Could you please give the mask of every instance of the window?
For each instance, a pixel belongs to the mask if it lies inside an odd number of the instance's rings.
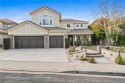
[[[77,24],[76,27],[79,27],[79,24]]]
[[[83,27],[83,24],[77,24],[76,27]]]
[[[40,15],[40,25],[52,25],[53,21],[52,23],[53,19],[52,21],[52,16],[47,15],[43,15],[42,18]]]
[[[67,24],[67,28],[71,27],[70,24]]]
[[[81,24],[80,27],[83,27],[83,24]]]

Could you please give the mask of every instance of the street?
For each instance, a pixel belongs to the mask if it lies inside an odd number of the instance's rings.
[[[93,77],[83,76],[77,76],[65,75],[45,74],[35,74],[19,73],[2,73],[4,72],[0,73],[0,83],[125,83],[125,79],[121,78],[117,78],[103,77],[95,77],[91,76]]]

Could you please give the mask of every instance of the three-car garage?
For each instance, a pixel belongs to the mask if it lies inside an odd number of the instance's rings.
[[[15,47],[16,49],[29,48],[44,48],[44,44],[45,40],[44,41],[44,36],[15,36],[14,39],[15,43]],[[63,48],[64,46],[64,37],[62,36],[49,36],[48,39],[49,42],[48,43],[49,48]]]

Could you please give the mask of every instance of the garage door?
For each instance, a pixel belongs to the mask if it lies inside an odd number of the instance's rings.
[[[49,44],[50,48],[63,48],[63,36],[49,36]]]
[[[15,39],[15,48],[44,48],[44,37],[42,36],[16,36]]]

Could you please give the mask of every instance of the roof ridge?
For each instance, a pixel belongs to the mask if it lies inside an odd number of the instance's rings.
[[[47,6],[42,6],[44,7],[41,7],[29,13],[30,14],[32,14],[34,12],[38,11],[38,10],[46,8],[51,10],[59,14],[61,14],[61,13]]]

